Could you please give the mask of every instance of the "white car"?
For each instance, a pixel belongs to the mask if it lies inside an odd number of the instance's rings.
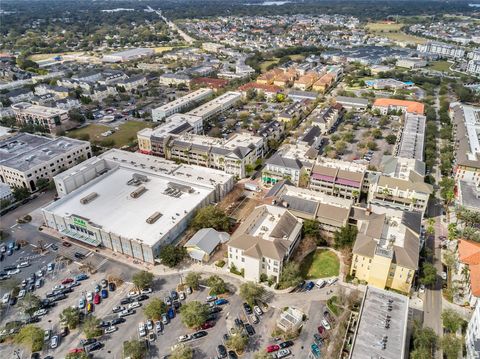
[[[283,358],[289,356],[291,353],[292,352],[288,349],[281,349],[281,350],[277,352],[276,357],[277,358]]]
[[[422,284],[419,288],[419,293],[424,293],[425,291],[425,286]]]
[[[52,272],[54,269],[54,265],[55,267],[54,263],[48,263],[47,267],[47,271],[50,272]]]
[[[254,310],[255,314],[260,315],[264,314],[263,313],[262,309],[258,306],[254,306]]]
[[[147,320],[146,325],[148,331],[149,329],[149,331],[153,330],[153,325],[154,325],[152,320]]]
[[[211,302],[217,300],[217,296],[215,295],[211,295],[207,296],[206,300],[207,302]]]
[[[87,301],[89,301],[89,302],[93,300],[93,293],[91,292],[87,292],[86,297]]]
[[[27,261],[26,261],[19,263],[17,266],[17,268],[24,268],[30,266],[30,263]]]
[[[56,335],[52,337],[50,343],[50,348],[53,349],[57,348],[59,339],[60,338]]]
[[[136,302],[133,302],[128,305],[128,309],[132,309],[137,308],[141,306],[141,302],[140,304],[138,301],[134,301]]]
[[[39,278],[43,277],[44,273],[43,270],[39,270],[36,272],[36,276]]]
[[[326,319],[322,319],[321,323],[325,328],[326,330],[330,330],[331,328],[330,324],[329,323]]]
[[[10,298],[10,293],[5,293],[2,298],[2,302],[3,304],[7,304],[9,302]]]
[[[162,331],[163,329],[163,325],[161,321],[157,321],[155,324],[156,329],[157,333]]]
[[[441,276],[443,280],[447,280],[447,273],[446,272],[442,272],[441,275]]]
[[[52,330],[48,329],[44,331],[44,341],[49,341],[51,337],[51,331]]]
[[[164,298],[164,303],[168,306],[170,306],[172,304],[171,300],[172,299],[168,296]]]
[[[27,290],[23,289],[19,291],[18,297],[19,299],[24,297],[26,293],[26,291]]]
[[[16,268],[18,269],[14,269],[7,272],[7,275],[14,275],[20,273],[20,269]]]
[[[145,328],[145,326],[143,322],[140,322],[138,328],[140,338],[141,337],[143,337],[147,335]]]
[[[61,285],[55,285],[52,290],[54,291],[57,290],[61,290],[65,289],[65,286],[60,284]],[[88,297],[88,294],[87,295]]]
[[[178,338],[178,342],[185,342],[191,340],[191,335],[187,334],[185,335],[183,335]]]
[[[330,285],[332,285],[338,281],[338,278],[334,277],[336,278],[331,278],[327,280],[327,284]]]
[[[142,290],[141,289],[141,294],[149,294],[153,292],[152,288],[146,288]]]
[[[128,297],[130,298],[138,296],[140,293],[137,291],[130,291],[127,296]]]
[[[180,293],[179,291],[179,298],[180,300],[184,300],[186,299],[186,295],[185,292],[181,291]]]
[[[46,309],[40,309],[36,311],[33,314],[33,316],[35,316],[39,317],[47,314],[48,312],[48,310]]]
[[[112,312],[115,313],[121,312],[125,310],[126,308],[123,306],[116,306],[112,308]]]
[[[105,329],[105,334],[107,334],[115,332],[117,329],[117,327],[115,326],[110,326],[106,328]]]
[[[118,313],[118,316],[119,318],[134,314],[135,311],[134,311],[130,309],[126,309]]]

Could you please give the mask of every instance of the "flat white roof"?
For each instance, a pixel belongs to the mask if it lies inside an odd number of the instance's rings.
[[[120,166],[111,170],[97,180],[94,180],[61,199],[48,206],[45,210],[59,216],[64,217],[72,215],[77,215],[87,219],[104,230],[129,239],[137,239],[146,245],[153,246],[160,240],[175,226],[182,220],[212,192],[212,188],[208,188],[198,185],[188,184],[193,192],[182,192],[181,196],[175,198],[165,193],[172,183],[183,185],[185,184],[167,176],[156,175],[140,170]],[[126,184],[135,173],[148,176],[148,181],[142,184],[147,190],[137,198],[133,198],[129,195],[139,187]],[[99,196],[87,204],[81,204],[80,199],[94,192]],[[149,224],[145,221],[156,212],[160,212],[162,216],[153,224]]]
[[[258,136],[254,136],[248,133],[239,133],[235,134],[228,139],[224,139],[220,138],[194,134],[190,133],[186,133],[178,137],[179,140],[194,144],[208,146],[217,147],[226,149],[233,150],[239,147],[248,147],[251,143],[258,147],[263,142],[263,138]]]
[[[465,121],[465,125],[468,139],[468,143],[470,148],[470,155],[468,152],[467,155],[468,159],[472,160],[476,160],[475,154],[480,153],[480,108],[476,107],[468,106],[463,105],[463,109]]]
[[[237,92],[230,91],[196,108],[188,113],[188,114],[202,117],[211,113],[224,106],[234,102],[241,98],[241,93]]]
[[[19,111],[23,113],[30,114],[34,116],[44,116],[51,117],[64,114],[68,112],[62,109],[36,105],[30,103],[22,102],[23,103],[18,103],[11,106],[15,111]]]
[[[194,101],[204,98],[214,92],[208,88],[203,88],[198,90],[197,90],[168,103],[157,108],[153,109],[153,111],[163,111],[165,112],[178,107],[184,106]]]

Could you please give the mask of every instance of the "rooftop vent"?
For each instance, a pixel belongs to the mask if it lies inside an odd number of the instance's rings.
[[[158,219],[162,217],[162,213],[158,212],[154,212],[151,216],[146,219],[146,221],[148,224],[152,224],[156,222]]]
[[[137,198],[141,196],[147,190],[145,186],[141,186],[137,188],[137,189],[130,193],[130,196],[133,198]]]
[[[96,198],[98,197],[98,194],[95,192],[93,192],[80,199],[80,203],[84,205],[85,205],[91,202]]]

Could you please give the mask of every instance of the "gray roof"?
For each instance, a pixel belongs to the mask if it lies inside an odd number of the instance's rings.
[[[194,236],[185,244],[185,247],[196,247],[200,249],[207,254],[211,254],[214,250],[220,243],[224,243],[229,240],[229,235],[225,232],[219,232],[212,228],[203,228],[196,232]]]
[[[307,143],[310,145],[312,145],[316,138],[317,137],[321,134],[321,131],[319,127],[317,126],[312,126],[304,135],[301,140],[302,141]]]
[[[283,195],[279,200],[288,204],[287,208],[292,210],[310,214],[314,215],[316,212],[318,204],[318,201],[309,200],[298,197],[286,195]],[[278,203],[279,205],[284,204]]]
[[[336,102],[342,104],[347,104],[362,106],[367,106],[369,102],[369,100],[367,99],[351,97],[341,96],[337,96],[336,98]]]
[[[479,211],[480,209],[480,187],[477,188],[474,184],[463,181],[458,181],[458,190],[459,196],[458,200],[460,205],[470,209],[473,209]]]
[[[289,168],[297,170],[300,170],[303,166],[302,162],[298,159],[284,158],[280,152],[277,152],[277,153],[267,160],[266,163],[269,164],[275,165],[281,167]]]

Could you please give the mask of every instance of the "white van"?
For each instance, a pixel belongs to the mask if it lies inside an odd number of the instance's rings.
[[[321,289],[322,288],[326,285],[326,281],[321,279],[320,279],[315,283],[317,284],[315,284],[317,288]]]
[[[10,293],[5,293],[2,298],[2,302],[3,304],[7,304],[9,302],[10,298]]]

